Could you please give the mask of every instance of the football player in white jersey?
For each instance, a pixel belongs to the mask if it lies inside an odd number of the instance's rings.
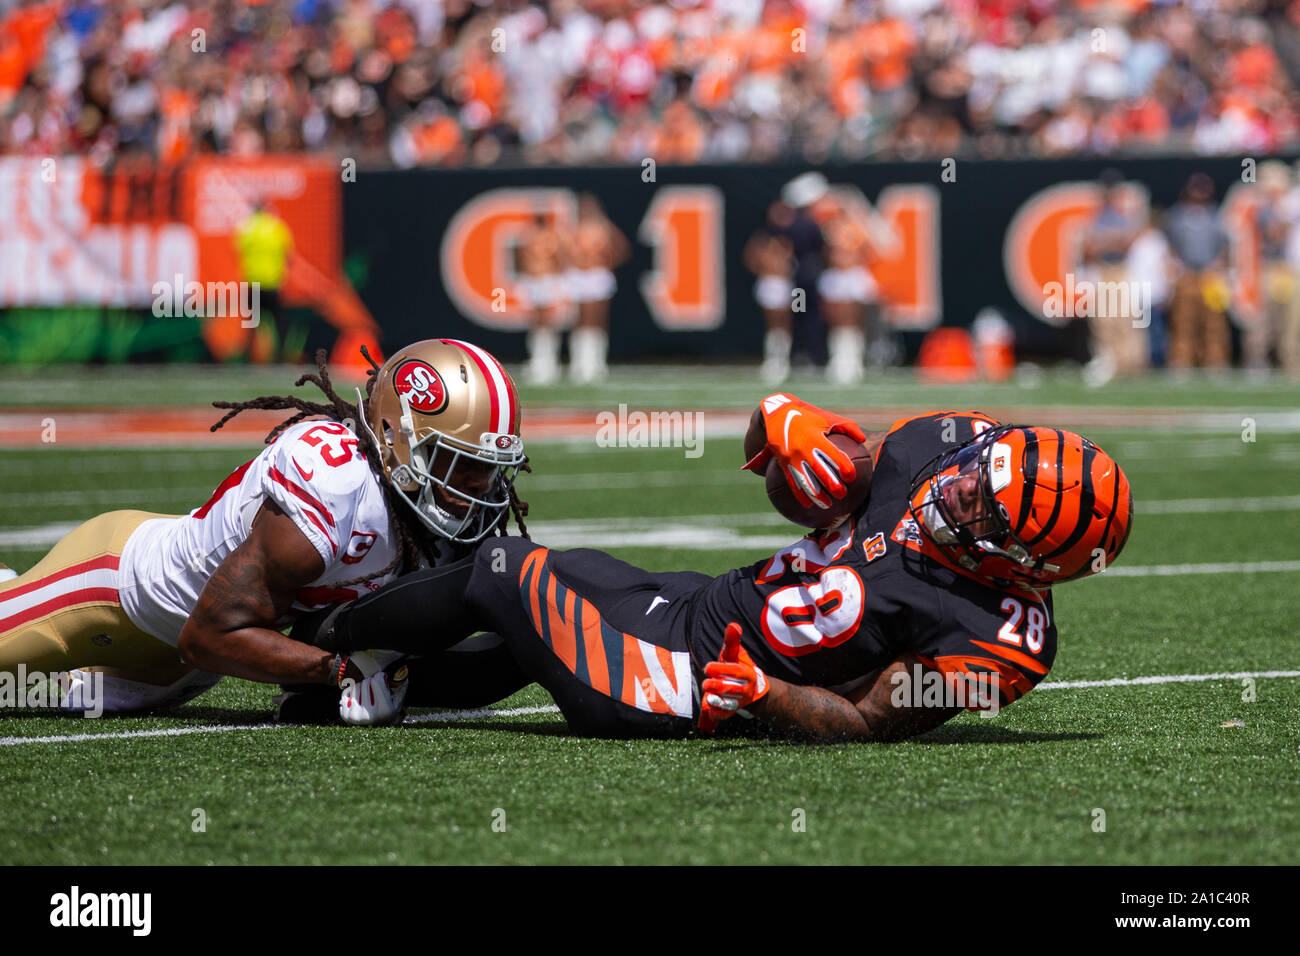
[[[372,371],[355,405],[337,395],[318,352],[319,375],[303,375],[323,391],[326,404],[279,396],[214,405],[231,410],[212,430],[246,409],[295,410],[267,436],[268,448],[224,479],[207,502],[184,517],[125,510],[101,515],[73,530],[27,573],[0,584],[0,672],[62,674],[62,705],[71,710],[96,706],[116,712],[174,706],[205,692],[225,674],[260,682],[333,688],[339,716],[349,723],[387,723],[402,718],[406,671],[383,651],[333,655],[287,637],[280,630],[305,613],[352,600],[417,567],[442,564],[491,534],[502,534],[510,511],[521,527],[526,508],[514,492],[514,479],[527,462],[519,432],[520,406],[514,383],[497,360],[478,346],[455,340],[426,340],[401,350]]]

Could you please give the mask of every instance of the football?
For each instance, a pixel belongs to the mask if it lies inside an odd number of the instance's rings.
[[[789,485],[785,475],[775,460],[769,461],[765,475],[767,495],[774,508],[790,521],[805,527],[816,529],[831,527],[858,509],[869,497],[874,462],[866,447],[846,436],[837,434],[831,436],[831,441],[853,461],[856,472],[853,482],[847,482],[848,492],[843,499],[833,499],[829,509],[821,509],[814,504],[806,508],[799,503]],[[757,408],[751,419],[744,443],[745,461],[749,460],[760,451],[766,439],[761,412]]]

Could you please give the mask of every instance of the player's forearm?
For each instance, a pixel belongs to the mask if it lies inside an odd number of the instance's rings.
[[[825,688],[799,686],[769,677],[772,689],[750,709],[754,715],[776,729],[795,735],[821,740],[897,741],[909,738],[933,729],[960,713],[960,708],[901,706],[895,698],[897,684],[894,675],[919,661],[914,655],[906,654],[875,673],[868,686],[850,692],[852,700]]]
[[[185,661],[202,670],[264,683],[309,683],[332,684],[337,676],[333,671],[334,655],[326,651],[295,641],[272,629],[252,626],[223,631],[217,631],[188,624],[181,636],[180,649]]]
[[[750,712],[766,724],[789,735],[829,741],[840,740],[875,740],[872,728],[864,716],[852,702],[824,688],[797,685],[769,677],[771,688],[763,698],[750,707]]]

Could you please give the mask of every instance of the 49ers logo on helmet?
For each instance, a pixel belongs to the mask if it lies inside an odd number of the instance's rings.
[[[413,410],[428,414],[438,413],[445,409],[448,402],[448,396],[445,386],[437,372],[426,362],[415,358],[402,363],[394,373],[394,386],[399,397],[405,396]]]

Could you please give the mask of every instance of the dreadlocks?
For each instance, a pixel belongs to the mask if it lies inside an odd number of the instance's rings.
[[[283,410],[296,409],[296,413],[272,429],[263,442],[268,445],[287,428],[312,417],[322,417],[341,422],[360,423],[365,413],[364,408],[346,401],[336,393],[327,369],[325,349],[316,351],[317,374],[305,373],[294,383],[297,388],[310,381],[320,389],[328,403],[311,402],[297,396],[265,396],[239,402],[215,401],[213,407],[231,410],[209,430],[215,432],[240,413],[249,410]],[[397,531],[398,541],[397,555],[387,567],[371,575],[339,583],[339,586],[357,584],[394,572],[398,568],[415,569],[422,557],[435,564],[433,551],[434,539],[430,532],[410,514],[407,504],[396,499],[402,492],[391,484],[383,474],[383,456],[369,429],[354,426],[353,430],[361,443],[365,459],[379,480]],[[509,506],[522,536],[528,537],[524,519],[528,512],[528,504],[519,498],[512,483],[508,493]],[[369,364],[364,397],[369,401],[377,380],[380,367],[363,344],[360,351]],[[505,522],[497,522],[497,534],[506,535]],[[532,472],[526,457],[521,470]]]

